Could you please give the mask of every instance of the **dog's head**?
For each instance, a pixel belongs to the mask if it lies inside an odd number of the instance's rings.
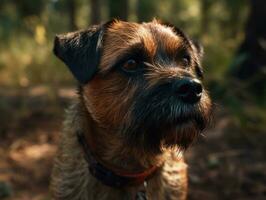
[[[113,133],[115,137],[121,137],[127,144],[140,146],[149,151],[159,151],[162,147],[175,146],[186,148],[205,127],[208,122],[211,109],[211,102],[202,84],[203,72],[200,64],[202,56],[202,48],[191,40],[180,30],[170,25],[166,25],[155,20],[149,23],[138,24],[114,20],[105,24],[93,27],[87,30],[72,33],[56,37],[54,51],[57,56],[65,62],[81,85],[81,97],[84,101],[87,109],[93,119],[99,126]]]

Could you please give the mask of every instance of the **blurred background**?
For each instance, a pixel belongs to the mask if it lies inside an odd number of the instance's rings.
[[[42,200],[50,199],[48,191],[49,179],[52,163],[52,159],[55,153],[65,109],[75,97],[75,82],[67,68],[52,53],[53,37],[58,33],[62,33],[86,27],[115,18],[132,21],[149,21],[155,17],[174,24],[202,43],[205,49],[205,58],[203,62],[205,74],[205,82],[216,105],[213,124],[197,142],[186,153],[186,159],[189,164],[189,199],[201,200],[230,199],[266,199],[266,164],[265,160],[266,146],[266,88],[266,0],[163,0],[159,1],[149,0],[18,0],[0,0],[0,182],[0,199],[21,200],[27,199]]]

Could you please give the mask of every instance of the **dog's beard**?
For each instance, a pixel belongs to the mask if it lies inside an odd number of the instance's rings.
[[[141,93],[136,97],[136,100],[129,111],[131,114],[131,120],[125,123],[121,130],[128,141],[129,145],[135,145],[138,147],[143,147],[146,151],[159,152],[165,147],[178,147],[185,150],[203,130],[207,125],[209,121],[210,111],[211,106],[210,101],[206,93],[204,92],[201,100],[196,104],[187,104],[180,101],[176,96],[171,94],[165,89],[160,87],[159,91],[156,89],[149,92]]]

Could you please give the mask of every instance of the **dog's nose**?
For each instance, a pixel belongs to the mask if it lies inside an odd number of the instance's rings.
[[[199,101],[201,97],[202,93],[202,86],[201,82],[198,79],[184,78],[183,79],[176,81],[174,85],[174,90],[175,92],[178,96],[184,103],[188,103],[193,104]]]

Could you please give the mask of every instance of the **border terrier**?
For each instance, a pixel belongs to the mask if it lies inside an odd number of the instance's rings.
[[[54,44],[54,54],[63,61],[70,70],[78,82],[78,98],[68,111],[53,170],[51,184],[53,199],[87,200],[150,199],[156,200],[171,199],[186,199],[187,191],[187,169],[182,153],[204,129],[209,121],[211,110],[211,101],[202,84],[203,74],[201,66],[202,48],[179,29],[169,24],[163,23],[157,20],[147,23],[134,23],[117,20],[112,20],[104,24],[93,26],[88,29],[56,36]]]

